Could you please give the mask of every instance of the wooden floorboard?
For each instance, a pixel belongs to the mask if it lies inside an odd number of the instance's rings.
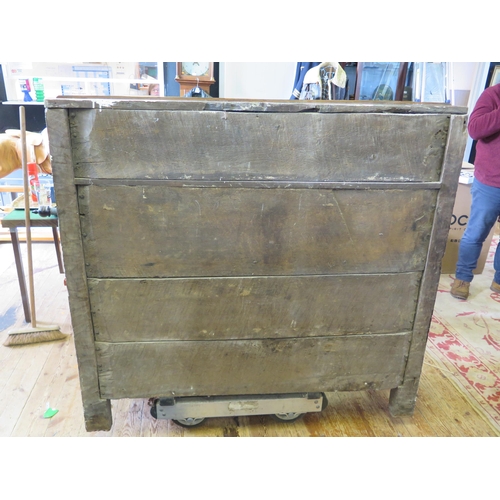
[[[427,358],[424,365],[415,412],[412,417],[392,417],[388,412],[389,391],[368,391],[327,394],[329,405],[322,413],[305,415],[301,420],[291,423],[276,422],[271,416],[261,416],[207,419],[202,426],[191,429],[180,427],[170,421],[153,419],[147,400],[137,399],[112,400],[114,425],[109,432],[85,432],[77,365],[64,278],[59,272],[53,243],[34,243],[33,250],[35,277],[37,315],[39,321],[57,325],[69,336],[63,341],[8,348],[3,343],[10,330],[26,326],[24,318],[11,245],[7,242],[0,244],[0,436],[67,437],[310,437],[491,437],[499,435],[492,426],[468,401],[451,382],[450,375],[436,367]],[[42,418],[48,404],[60,411],[50,419]]]

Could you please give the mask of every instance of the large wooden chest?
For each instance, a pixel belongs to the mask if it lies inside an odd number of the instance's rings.
[[[57,98],[45,102],[67,283],[87,431],[109,429],[112,423],[110,399],[294,393],[308,391],[351,391],[369,388],[391,389],[389,408],[393,415],[413,413],[466,137],[466,109],[449,105],[382,102],[274,101],[168,98]]]

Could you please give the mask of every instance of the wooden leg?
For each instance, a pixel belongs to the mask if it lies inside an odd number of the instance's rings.
[[[31,323],[31,316],[29,300],[26,285],[21,255],[18,233],[16,228],[11,228],[10,231],[11,239],[14,253],[17,272],[20,290],[26,323]]]
[[[107,431],[111,429],[112,425],[112,417],[110,400],[99,400],[99,401],[91,403],[84,401],[84,409],[85,427],[87,432],[102,431]]]
[[[392,416],[396,416],[413,415],[416,403],[417,394],[419,382],[419,378],[407,380],[402,386],[395,388],[390,391],[389,406],[389,411]]]
[[[59,238],[58,231],[57,227],[52,227],[53,237],[55,245],[57,257],[59,268],[60,274],[64,273],[62,258],[60,244]]]

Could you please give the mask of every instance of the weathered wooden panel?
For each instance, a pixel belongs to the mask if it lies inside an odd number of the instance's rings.
[[[157,186],[89,186],[79,188],[81,221],[88,277],[140,277],[229,276],[409,272],[421,271],[424,267],[437,192],[433,190],[405,190],[339,191],[312,189],[269,190],[259,189],[174,188]]]
[[[96,343],[101,396],[105,398],[143,398],[157,396],[232,395],[357,390],[370,388],[385,389],[399,385],[402,379],[410,337],[409,333],[396,334],[276,340],[249,340],[154,342]]]
[[[467,107],[440,103],[417,103],[409,101],[402,102],[394,101],[370,101],[286,100],[231,99],[211,98],[159,97],[129,96],[123,97],[109,96],[89,97],[67,96],[45,100],[47,107],[56,109],[61,108],[73,111],[78,109],[115,110],[199,111],[253,112],[272,113],[302,113],[306,112],[329,113],[378,113],[411,115],[421,114],[467,115]]]
[[[68,272],[67,276],[87,429],[110,426],[109,398],[215,395],[375,389],[391,389],[390,409],[393,414],[413,412],[437,281],[466,135],[466,109],[445,105],[385,102],[309,102],[206,99],[92,99],[51,99],[47,115],[55,171],[56,193],[62,201],[59,212]]]
[[[436,220],[432,228],[428,255],[425,270],[422,277],[421,292],[417,304],[410,353],[402,387],[393,389],[390,396],[390,410],[393,415],[407,414],[413,410],[416,400],[416,395],[425,352],[426,344],[439,282],[439,276],[449,230],[449,219],[452,213],[460,171],[457,167],[461,162],[463,155],[467,133],[465,117],[453,116],[451,120],[451,124],[443,167],[442,187],[439,194],[436,206]]]
[[[54,181],[57,191],[58,211],[61,233],[61,238],[71,314],[78,365],[85,418],[85,426],[88,431],[110,429],[112,425],[111,406],[110,401],[101,399],[99,393],[97,367],[94,342],[94,336],[86,278],[78,208],[77,192],[74,182],[74,174],[71,156],[68,116],[64,110],[47,110],[47,118],[54,175]]]
[[[71,128],[76,177],[154,179],[262,180],[349,181],[438,181],[440,174],[450,116],[429,114],[413,116],[390,114],[333,113],[273,113],[182,111],[88,109],[71,111]]]
[[[114,342],[161,340],[201,340],[305,337],[339,335],[353,333],[388,333],[412,330],[416,300],[418,296],[420,273],[401,273],[389,275],[355,275],[280,277],[207,278],[131,280],[89,280],[89,291],[94,328],[99,341]]]

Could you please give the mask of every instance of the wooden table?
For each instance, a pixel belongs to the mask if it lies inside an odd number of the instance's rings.
[[[17,228],[26,226],[25,213],[25,209],[14,209],[1,220],[2,227],[9,228],[14,254],[23,306],[26,322],[31,322],[29,298],[27,291],[23,265],[21,257],[20,244]],[[54,215],[47,217],[41,217],[39,214],[30,212],[30,227],[51,227],[55,246],[60,273],[64,273],[58,230],[58,217]]]

